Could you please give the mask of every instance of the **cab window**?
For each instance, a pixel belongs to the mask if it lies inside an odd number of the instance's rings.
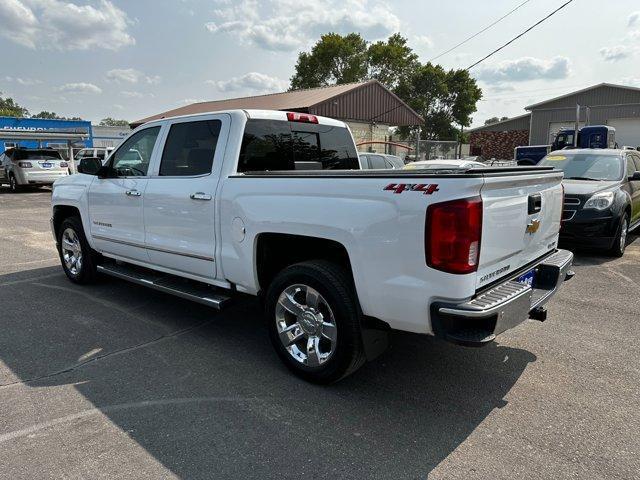
[[[154,146],[160,130],[160,126],[155,126],[139,131],[126,140],[111,157],[111,167],[115,172],[116,176],[120,177],[137,176],[146,176],[147,174]]]
[[[167,138],[162,156],[159,173],[160,176],[189,176],[202,175],[211,173],[212,166],[221,126],[221,120],[208,120],[206,121],[185,122],[172,125]]]

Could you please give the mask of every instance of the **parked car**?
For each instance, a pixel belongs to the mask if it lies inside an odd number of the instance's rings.
[[[592,149],[578,149],[552,152],[541,161],[540,165],[553,166],[564,171],[565,176],[563,181],[565,196],[562,228],[560,234],[560,240],[577,246],[595,247],[605,250],[616,256],[622,256],[625,251],[627,232],[640,225],[640,154],[634,150]]]
[[[0,154],[0,184],[7,184],[13,192],[19,191],[22,187],[30,185],[35,186],[51,185],[58,179],[68,175],[68,163],[63,160],[59,151],[49,148],[40,149],[22,148],[11,148]]]
[[[361,162],[361,169],[401,169],[405,166],[403,160],[398,156],[386,154],[365,152],[357,152]]]
[[[313,382],[328,383],[349,375],[385,349],[390,328],[437,336],[454,343],[481,346],[530,317],[541,321],[546,316],[544,306],[571,272],[572,253],[556,248],[562,210],[562,173],[550,168],[500,169],[489,172],[415,172],[402,170],[360,171],[356,147],[345,123],[302,113],[256,110],[235,110],[155,120],[139,127],[112,153],[104,167],[96,157],[82,160],[79,174],[55,182],[52,198],[52,227],[64,272],[73,283],[90,283],[98,271],[221,309],[241,293],[263,298],[270,338],[279,357],[296,374]],[[130,175],[132,151],[140,155],[139,175]],[[309,164],[318,164],[319,170],[307,170]]]
[[[73,165],[73,169],[71,173],[77,172],[77,168],[80,162],[84,158],[89,158],[93,157],[101,159],[104,164],[104,160],[109,156],[109,154],[113,151],[114,147],[96,147],[92,148],[85,148],[77,152],[74,158]]]
[[[463,159],[461,160],[457,160],[453,159],[449,160],[441,159],[443,160],[430,160],[413,162],[404,166],[404,169],[410,170],[419,169],[459,169],[464,170],[476,168],[486,168],[487,165],[476,161]]]

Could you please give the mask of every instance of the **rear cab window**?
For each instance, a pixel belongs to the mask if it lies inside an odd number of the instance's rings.
[[[350,133],[346,127],[275,120],[251,119],[246,122],[238,165],[238,172],[284,171],[299,170],[360,170],[358,155]]]

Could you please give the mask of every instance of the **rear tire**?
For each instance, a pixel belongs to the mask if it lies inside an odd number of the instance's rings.
[[[609,252],[610,255],[616,257],[623,257],[626,247],[626,241],[628,232],[629,222],[629,218],[627,214],[624,214],[620,222],[614,242]]]
[[[91,249],[86,239],[80,218],[76,216],[72,216],[65,219],[60,226],[57,232],[58,246],[58,251],[63,269],[68,278],[73,282],[79,284],[89,284],[95,282],[97,275],[97,264],[98,254]]]
[[[334,263],[322,260],[316,260],[291,265],[280,272],[271,283],[266,293],[265,308],[270,339],[279,357],[292,372],[307,381],[323,384],[333,383],[353,373],[364,364],[366,359],[361,337],[361,314],[356,294],[350,277],[344,269]]]
[[[12,193],[17,193],[21,191],[23,187],[19,185],[15,176],[13,173],[9,173],[9,186]]]

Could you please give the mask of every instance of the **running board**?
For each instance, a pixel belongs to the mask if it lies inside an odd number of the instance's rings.
[[[213,287],[203,283],[185,279],[180,277],[126,264],[116,263],[108,263],[97,266],[98,272],[167,293],[212,307],[218,310],[222,310],[230,301],[232,297],[222,294],[217,291]]]

